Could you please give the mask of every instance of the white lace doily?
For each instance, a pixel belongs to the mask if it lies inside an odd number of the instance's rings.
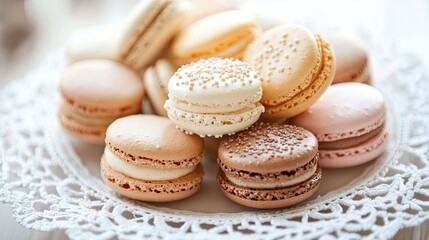
[[[196,196],[177,204],[148,204],[129,200],[114,194],[101,182],[97,169],[99,147],[94,147],[96,153],[84,154],[82,148],[87,150],[93,147],[78,145],[63,134],[56,121],[56,107],[58,103],[57,84],[59,73],[62,68],[61,51],[52,54],[38,69],[31,72],[23,79],[14,81],[0,91],[0,142],[1,160],[0,201],[11,205],[14,213],[14,218],[25,227],[40,230],[64,229],[71,239],[108,239],[116,237],[120,239],[150,238],[161,239],[244,239],[311,239],[315,238],[330,239],[383,239],[392,237],[402,227],[416,226],[429,218],[429,79],[418,58],[409,55],[385,56],[381,53],[372,57],[376,84],[386,97],[389,113],[390,142],[388,151],[377,160],[364,166],[351,169],[325,171],[318,195],[306,202],[295,207],[266,211],[258,211],[239,207],[228,201],[219,194],[203,198],[209,193],[219,191],[214,183],[215,164],[206,158],[204,163],[207,167],[203,189]],[[200,204],[213,207],[199,210]],[[354,175],[350,180],[344,181],[345,175]],[[231,204],[224,208],[219,203]]]

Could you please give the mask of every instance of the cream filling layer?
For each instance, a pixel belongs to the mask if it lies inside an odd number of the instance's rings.
[[[80,113],[76,111],[68,104],[64,101],[61,104],[61,111],[67,116],[79,122],[84,124],[95,125],[108,125],[114,121],[114,120],[119,117],[105,117],[91,116]]]
[[[190,167],[171,169],[162,169],[146,167],[137,166],[126,162],[122,160],[115,155],[106,147],[104,153],[105,159],[109,166],[114,170],[122,173],[133,178],[138,179],[151,181],[172,180],[186,175],[192,172],[196,167],[196,165]]]
[[[281,182],[257,182],[245,181],[238,178],[226,175],[229,181],[239,186],[251,188],[262,189],[270,189],[286,187],[292,186],[300,183],[305,181],[311,177],[312,176],[313,176],[317,169],[317,164],[315,164],[309,171],[297,177],[287,181]]]

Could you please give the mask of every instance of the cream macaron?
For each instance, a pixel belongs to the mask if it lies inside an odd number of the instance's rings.
[[[225,134],[232,134],[248,127],[257,121],[264,110],[264,107],[259,102],[262,96],[262,90],[260,78],[257,72],[249,65],[239,60],[215,58],[207,58],[182,66],[173,76],[168,84],[169,98],[165,104],[168,116],[179,128],[190,134],[194,133],[202,137],[209,136],[220,137]]]
[[[255,16],[251,13],[240,10],[232,10],[218,13],[202,18],[182,29],[175,38],[172,44],[172,54],[178,63],[183,64],[196,60],[200,58],[216,57],[229,58],[227,57],[237,58],[241,58],[246,48],[254,39],[260,35],[261,31]]]
[[[154,61],[158,55],[162,52],[169,42],[186,20],[191,8],[189,2],[182,0],[140,0],[119,25],[104,27],[104,30],[96,30],[100,33],[85,36],[90,30],[78,33],[74,36],[68,45],[67,50],[67,56],[70,63],[85,59],[92,59],[96,58],[116,60],[128,65],[137,70],[143,69]]]
[[[165,202],[179,200],[190,196],[198,191],[202,183],[203,171],[200,163],[203,151],[203,140],[197,136],[187,135],[175,128],[174,124],[167,118],[153,115],[133,115],[115,120],[107,129],[105,141],[106,145],[104,153],[101,159],[101,175],[106,184],[116,192],[133,199],[154,202]]]
[[[243,59],[257,69],[263,80],[262,84],[263,88],[263,96],[261,102],[266,107],[265,118],[288,118],[299,114],[307,109],[314,103],[315,103],[331,83],[335,73],[335,60],[333,52],[329,44],[319,34],[315,34],[305,27],[300,25],[292,24],[285,24],[274,28],[266,32],[252,44],[247,49]]]
[[[143,81],[146,93],[151,104],[152,108],[156,114],[163,116],[167,116],[167,113],[164,107],[165,102],[168,98],[168,83],[170,79],[173,75],[177,69],[174,66],[169,60],[165,59],[159,59],[151,66],[146,69],[144,73],[144,81]]]
[[[126,66],[110,60],[86,60],[74,64],[65,69],[60,79],[59,88],[62,99],[58,114],[60,122],[65,131],[85,141],[96,143],[104,143],[105,132],[109,124],[120,117],[141,112],[141,106],[144,95],[143,86],[141,79],[134,71]]]

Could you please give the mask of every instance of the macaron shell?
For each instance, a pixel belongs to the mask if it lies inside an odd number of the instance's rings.
[[[321,170],[319,167],[315,174],[311,178],[304,182],[290,187],[271,189],[258,189],[241,187],[230,182],[226,177],[222,171],[219,171],[216,177],[222,191],[226,197],[235,202],[242,205],[254,208],[267,209],[285,207],[291,206],[299,203],[311,197],[317,190],[320,184],[321,178]]]
[[[350,167],[360,165],[375,159],[379,156],[386,150],[388,143],[388,131],[386,125],[383,130],[366,142],[363,143],[351,148],[335,150],[319,150],[320,154],[319,164],[325,168],[339,168]]]
[[[75,62],[87,59],[107,59],[117,61],[119,61],[119,53],[117,47],[118,41],[117,35],[112,35],[111,33],[116,31],[117,26],[106,25],[108,26],[99,26],[91,27],[80,29],[73,33],[71,37],[67,44],[66,53],[67,63],[71,64]]]
[[[59,120],[61,125],[66,132],[72,136],[90,143],[100,144],[104,144],[105,134],[108,125],[89,125],[83,124],[70,118],[63,114],[60,109],[58,113]]]
[[[167,116],[167,113],[164,107],[165,102],[168,98],[168,83],[170,79],[173,75],[176,69],[168,60],[164,59],[159,59],[156,63],[145,70],[144,77],[144,87],[148,96],[152,106],[156,114],[163,116]]]
[[[227,166],[238,170],[259,173],[274,173],[284,171],[295,170],[300,167],[305,165],[311,161],[316,157],[318,149],[318,143],[313,134],[305,129],[291,125],[274,123],[262,123],[260,122],[250,127],[249,129],[223,139],[219,146],[218,157],[223,164]]]
[[[337,66],[336,73],[334,78],[333,83],[348,82],[360,82],[367,83],[370,76],[368,68],[368,51],[363,42],[355,37],[343,35],[335,35],[327,38],[329,41],[334,51],[337,61]]]
[[[305,112],[297,116],[290,120],[291,123],[305,128],[312,132],[316,136],[319,141],[332,141],[361,135],[373,130],[382,125],[386,117],[386,107],[381,93],[375,88],[366,84],[349,82],[336,84],[329,87],[323,96],[309,109]]]
[[[180,59],[195,59],[201,57],[209,57],[214,55],[219,52],[221,48],[227,47],[227,45],[232,45],[249,36],[252,36],[255,29],[259,29],[256,19],[253,14],[239,10],[232,10],[218,13],[205,17],[193,23],[180,31],[173,42],[172,51],[175,56]],[[210,28],[210,32],[206,30]]]
[[[319,35],[317,38],[319,43],[322,47],[322,63],[321,68],[314,77],[313,81],[307,87],[287,101],[283,103],[276,106],[266,106],[266,110],[264,114],[264,118],[270,119],[289,118],[297,115],[305,111],[313,105],[323,94],[328,88],[331,84],[334,76],[336,65],[335,57],[332,50],[327,42],[323,40]]]
[[[262,96],[262,90],[260,78],[254,68],[247,64],[238,60],[214,58],[200,60],[181,67],[173,76],[170,81],[168,87],[170,99],[178,102],[170,105],[183,105],[179,108],[192,112],[217,113],[231,112],[235,111],[259,101]],[[200,107],[204,110],[194,108]]]
[[[118,41],[121,43],[119,52],[124,63],[131,66],[136,69],[142,69],[151,63],[161,52],[165,46],[186,20],[188,14],[190,10],[190,5],[187,1],[177,0],[173,1],[169,0],[148,0],[144,1],[140,1],[125,20],[122,31],[117,34],[122,38]]]
[[[255,105],[236,112],[229,113],[209,114],[202,114],[183,111],[171,105],[168,99],[165,106],[166,107],[168,115],[171,121],[188,134],[197,134],[201,137],[211,136],[220,137],[227,134],[232,134],[245,129],[249,127],[257,121],[264,110],[263,106],[259,103],[255,104]]]
[[[112,169],[106,162],[103,155],[100,163],[101,171],[101,176],[104,182],[117,193],[133,199],[151,202],[165,202],[174,201],[186,198],[196,193],[201,186],[204,172],[200,164],[194,171],[184,176],[174,180],[156,181],[149,181],[141,180],[129,177]]]
[[[100,116],[124,115],[138,112],[144,95],[143,86],[141,79],[136,73],[124,65],[108,60],[94,59],[96,60],[86,60],[78,62],[68,67],[63,73],[60,80],[60,91],[63,97],[75,110],[89,115]]]
[[[202,18],[216,13],[235,9],[236,7],[235,1],[227,0],[196,0],[192,1],[192,10],[188,19],[185,25],[188,25]]]
[[[137,157],[168,161],[181,161],[190,160],[194,166],[193,159],[199,158],[203,151],[203,140],[197,136],[186,135],[178,129],[175,126],[168,118],[152,115],[132,115],[115,120],[108,128],[106,134],[106,144],[125,153],[124,156],[119,156],[122,160],[125,155],[130,154]],[[136,162],[145,160],[134,159]]]
[[[266,32],[248,47],[244,56],[244,61],[254,66],[264,80],[262,83],[263,89],[263,96],[261,102],[265,105],[276,105],[280,102],[287,100],[291,98],[305,88],[310,85],[314,73],[318,71],[322,61],[322,52],[314,34],[306,28],[299,25],[290,24],[286,24],[274,28]]]

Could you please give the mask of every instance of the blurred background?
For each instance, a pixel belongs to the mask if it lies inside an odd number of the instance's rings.
[[[265,20],[266,26],[274,25],[279,22],[294,22],[306,25],[315,31],[327,34],[334,32],[343,32],[353,34],[360,38],[370,46],[371,56],[384,58],[388,61],[405,56],[413,56],[413,64],[422,65],[429,71],[429,0],[380,0],[376,1],[366,0],[345,1],[337,0],[327,0],[323,1],[311,0],[294,1],[290,0],[268,0],[264,1],[250,0],[237,0],[237,5],[241,8],[255,12],[260,18]],[[112,0],[0,0],[0,88],[6,83],[23,77],[40,63],[49,52],[60,49],[65,46],[70,35],[74,30],[88,26],[118,22],[138,0],[119,1]],[[63,231],[57,231],[45,233],[24,229],[13,221],[11,208],[0,203],[0,239],[67,239]],[[421,227],[405,229],[397,235],[396,239],[421,239],[428,231],[428,223]]]

